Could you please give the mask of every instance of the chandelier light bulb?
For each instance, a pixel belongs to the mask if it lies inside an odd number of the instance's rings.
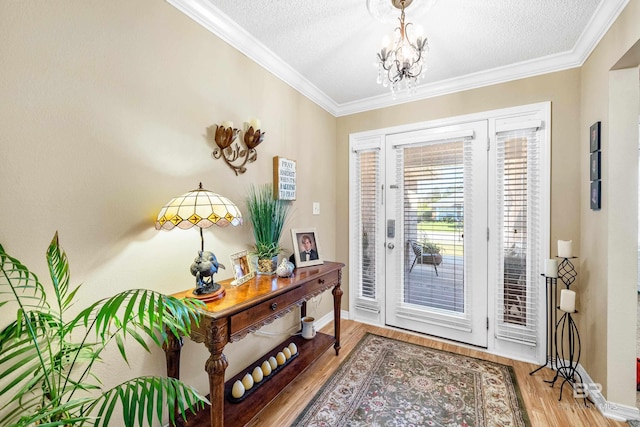
[[[388,35],[385,35],[382,40],[381,47],[383,49],[387,49],[389,48],[391,44],[390,39]]]

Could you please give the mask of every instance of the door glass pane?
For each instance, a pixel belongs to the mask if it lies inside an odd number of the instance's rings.
[[[377,238],[378,208],[379,170],[378,161],[379,155],[379,151],[371,151],[359,153],[358,171],[359,176],[360,216],[361,234],[360,238],[361,252],[360,263],[362,282],[359,297],[376,299],[376,250],[375,252]]]
[[[403,163],[402,177],[404,196],[404,223],[405,253],[403,302],[424,308],[460,312],[465,312],[463,231],[464,227],[464,173],[463,160],[464,148],[462,140],[410,147],[402,149]]]
[[[540,241],[539,237],[540,223],[539,182],[540,145],[537,139],[537,128],[500,132],[496,144],[496,200],[498,204],[496,211],[496,229],[500,240],[497,248],[502,259],[498,258],[496,307],[497,312],[496,337],[512,341],[533,344],[537,343],[538,306],[537,297],[540,286],[539,267]]]
[[[504,141],[503,202],[503,225],[504,287],[503,294],[505,309],[504,322],[526,326],[527,312],[527,296],[526,261],[528,234],[527,229],[527,199],[527,138],[513,138]]]

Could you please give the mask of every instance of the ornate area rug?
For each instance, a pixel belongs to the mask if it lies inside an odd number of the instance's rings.
[[[504,365],[433,349],[368,333],[321,389],[296,420],[292,426],[444,426],[448,427],[515,426],[531,426],[520,395],[512,368]]]

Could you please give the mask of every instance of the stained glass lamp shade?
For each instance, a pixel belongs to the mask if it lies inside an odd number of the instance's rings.
[[[176,227],[183,229],[188,229],[194,226],[199,228],[201,240],[201,247],[198,255],[191,267],[191,272],[196,278],[196,284],[195,295],[204,295],[219,292],[221,288],[219,284],[213,282],[212,277],[216,272],[218,268],[225,268],[217,260],[213,252],[204,252],[204,241],[202,229],[215,225],[220,227],[235,226],[241,225],[243,221],[241,213],[235,204],[228,199],[218,194],[203,189],[201,182],[199,188],[174,198],[162,208],[157,218],[155,226],[158,230],[162,229],[170,230]]]

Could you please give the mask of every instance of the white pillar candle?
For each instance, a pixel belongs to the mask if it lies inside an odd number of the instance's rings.
[[[259,119],[253,118],[254,119],[250,119],[249,125],[255,130],[259,130],[261,127],[261,123]]]
[[[234,125],[232,121],[223,121],[220,126],[226,129],[227,128],[233,128],[233,124]]]
[[[572,241],[570,240],[568,241],[558,240],[558,256],[562,258],[571,258],[572,256]]]
[[[558,267],[557,260],[555,259],[548,259],[547,261],[546,259],[545,271],[545,275],[546,277],[557,278],[558,276]]]
[[[574,291],[567,289],[562,289],[560,296],[560,310],[570,313],[575,313],[575,301],[576,295]]]

